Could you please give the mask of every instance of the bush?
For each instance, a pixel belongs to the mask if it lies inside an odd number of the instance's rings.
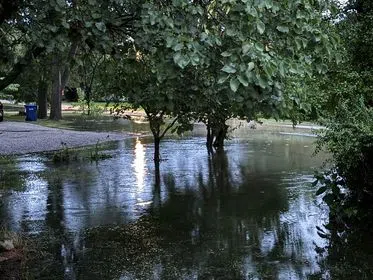
[[[315,183],[321,184],[317,194],[324,194],[323,200],[330,206],[332,219],[340,224],[349,225],[356,222],[364,224],[371,223],[373,210],[373,109],[365,105],[363,98],[355,98],[355,100],[347,101],[341,104],[336,111],[334,118],[325,124],[326,128],[321,134],[317,144],[320,150],[323,146],[332,154],[334,166],[328,171],[323,174],[317,175]]]

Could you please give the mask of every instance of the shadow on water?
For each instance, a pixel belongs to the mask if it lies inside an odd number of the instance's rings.
[[[322,225],[328,215],[319,205],[309,184],[312,180],[313,169],[320,166],[323,159],[311,157],[313,139],[305,137],[259,133],[254,133],[249,137],[229,141],[225,152],[210,154],[206,151],[203,138],[190,137],[186,140],[167,139],[162,145],[163,160],[159,166],[154,166],[152,159],[153,147],[150,138],[130,139],[109,147],[112,158],[95,163],[85,162],[72,162],[68,164],[54,165],[43,155],[22,156],[7,167],[18,172],[9,173],[7,180],[15,180],[18,174],[25,174],[17,184],[22,188],[1,190],[0,221],[11,229],[27,233],[33,241],[45,242],[43,249],[48,252],[48,259],[39,259],[28,266],[30,279],[70,279],[306,279],[312,275],[326,276],[315,248],[325,246],[326,242],[317,235],[315,225]]]

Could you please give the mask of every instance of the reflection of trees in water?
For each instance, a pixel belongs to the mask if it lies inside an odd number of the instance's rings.
[[[198,175],[198,192],[188,190],[179,194],[173,180],[166,180],[165,183],[168,190],[175,190],[175,193],[169,191],[169,198],[162,206],[160,213],[160,221],[165,225],[172,225],[172,233],[165,237],[165,245],[172,244],[170,253],[172,257],[163,261],[165,268],[174,266],[180,269],[187,269],[201,277],[218,277],[243,279],[251,273],[263,276],[277,276],[276,267],[270,263],[269,253],[263,252],[263,240],[265,240],[266,232],[274,229],[275,234],[270,241],[274,243],[273,249],[278,250],[282,243],[283,234],[280,228],[280,212],[287,209],[287,198],[281,189],[260,179],[254,180],[247,177],[245,172],[241,172],[241,183],[234,182],[232,174],[235,170],[230,170],[226,153],[216,153],[209,158],[207,182],[203,180],[203,174]],[[245,263],[249,260],[250,265],[258,266],[247,271]],[[173,251],[174,245],[184,247],[184,250]]]
[[[66,198],[66,189],[72,189],[67,186],[72,183],[75,187],[75,191],[72,195],[79,205],[88,205],[89,197],[88,185],[92,184],[93,177],[89,169],[80,168],[78,173],[75,164],[67,165],[63,164],[58,167],[54,166],[39,173],[39,177],[46,181],[47,190],[46,203],[45,228],[39,239],[47,244],[45,249],[53,255],[54,260],[47,260],[38,264],[49,268],[29,268],[36,279],[49,279],[50,275],[54,275],[54,279],[76,279],[75,272],[74,273],[78,255],[84,250],[84,244],[80,239],[80,233],[71,234],[67,229],[66,224],[66,217],[65,208],[69,207],[69,203],[75,203]],[[49,240],[44,240],[46,238]]]
[[[244,279],[257,275],[263,278],[278,278],[282,269],[289,267],[295,271],[302,245],[301,239],[292,226],[288,226],[280,221],[281,213],[288,209],[288,200],[286,191],[278,185],[279,176],[268,175],[263,172],[249,170],[245,167],[235,169],[224,152],[210,155],[207,162],[206,169],[195,175],[195,180],[188,185],[177,183],[178,177],[173,176],[172,170],[161,178],[159,167],[155,169],[151,209],[146,217],[129,226],[115,226],[96,228],[93,233],[84,234],[86,238],[82,240],[66,231],[77,228],[68,226],[74,223],[78,229],[91,226],[93,219],[104,221],[110,215],[121,214],[116,202],[123,202],[121,183],[123,166],[110,166],[97,169],[79,164],[54,168],[40,175],[47,183],[48,194],[47,196],[46,227],[52,229],[51,236],[57,240],[52,246],[51,251],[58,252],[59,263],[48,271],[61,277],[67,268],[72,273],[64,279],[74,279],[73,272],[77,279],[116,279],[124,275],[139,279],[159,278],[163,279],[196,278]],[[111,217],[107,223],[114,224],[117,220],[122,223],[126,220],[123,214],[121,220]],[[98,204],[93,201],[99,197],[102,201]],[[302,263],[298,273],[302,273]],[[83,246],[87,242],[87,251]],[[75,209],[82,204],[82,209]]]
[[[290,269],[300,278],[304,278],[303,266],[301,253],[302,239],[293,227],[281,222],[281,213],[289,209],[286,191],[267,178],[251,174],[244,169],[238,170],[231,170],[225,153],[218,153],[209,158],[208,169],[196,174],[198,187],[192,186],[177,186],[176,181],[171,172],[163,178],[163,186],[168,196],[167,200],[162,202],[160,198],[161,188],[160,174],[156,172],[152,207],[148,216],[129,226],[111,228],[105,227],[95,229],[93,234],[87,234],[87,240],[92,248],[78,264],[78,275],[89,275],[90,279],[115,279],[121,276],[139,279],[187,279],[191,278],[212,279],[249,279],[255,277],[271,279],[286,278],[283,273]],[[232,175],[236,172],[240,174],[239,181]],[[204,178],[202,172],[207,172],[208,176]],[[96,264],[102,264],[99,269]]]

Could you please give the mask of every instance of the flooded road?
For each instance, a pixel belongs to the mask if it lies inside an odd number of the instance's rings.
[[[11,230],[25,233],[35,240],[43,240],[43,250],[50,253],[48,260],[41,260],[29,268],[30,279],[306,279],[321,272],[316,248],[325,246],[325,241],[317,235],[316,225],[321,226],[327,219],[327,212],[315,197],[315,188],[311,186],[314,170],[319,169],[325,158],[321,155],[314,157],[314,137],[251,130],[250,133],[236,131],[233,138],[227,142],[225,152],[208,155],[205,145],[205,139],[196,133],[182,138],[167,138],[161,145],[162,162],[158,174],[152,161],[153,149],[151,138],[141,137],[113,143],[106,147],[106,152],[114,157],[97,162],[71,162],[67,164],[54,164],[47,155],[33,154],[0,161],[0,222]]]

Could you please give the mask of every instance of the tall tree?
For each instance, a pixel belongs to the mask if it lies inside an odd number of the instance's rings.
[[[123,59],[117,60],[113,75],[115,81],[110,80],[117,85],[121,94],[116,94],[117,98],[126,97],[129,103],[123,106],[117,106],[116,113],[125,113],[125,109],[143,109],[147,117],[154,141],[154,160],[157,165],[160,160],[160,142],[168,132],[182,132],[191,128],[189,113],[191,109],[190,105],[196,103],[191,99],[196,96],[187,91],[187,83],[183,75],[166,52],[160,48],[155,53],[149,54],[141,52],[135,49],[131,49]]]
[[[116,43],[128,40],[134,30],[133,26],[136,20],[141,1],[131,1],[75,0],[71,1],[57,0],[46,2],[42,0],[34,1],[15,1],[15,5],[11,5],[11,11],[4,10],[9,6],[7,2],[1,3],[0,16],[0,39],[2,43],[0,47],[1,60],[0,69],[0,90],[8,86],[24,71],[34,58],[49,54],[53,54],[53,69],[52,73],[53,89],[51,113],[51,118],[56,119],[61,118],[61,93],[68,80],[70,69],[74,63],[79,47],[86,46],[104,53],[112,53],[115,49]]]
[[[174,61],[180,68],[198,72],[206,79],[196,84],[203,85],[199,91],[202,96],[207,93],[208,98],[199,98],[202,111],[201,119],[208,125],[209,135],[215,130],[216,145],[221,146],[227,130],[225,121],[232,116],[238,116],[246,118],[254,118],[258,112],[277,118],[281,116],[286,93],[284,91],[285,81],[290,77],[299,76],[303,77],[310,76],[315,71],[323,73],[327,70],[327,63],[334,55],[333,51],[337,43],[334,33],[328,34],[328,25],[332,24],[326,17],[329,10],[328,1],[274,1],[270,0],[262,1],[249,0],[245,1],[188,1],[178,0],[171,2],[150,1],[143,6],[142,22],[144,45],[151,50],[154,40],[158,41],[160,46],[168,48],[173,54]],[[207,102],[203,109],[202,102]],[[207,142],[211,144],[211,136]],[[211,114],[207,116],[209,109]]]
[[[348,234],[355,230],[370,229],[372,224],[373,206],[373,186],[372,182],[373,166],[373,151],[372,147],[373,139],[373,127],[372,123],[373,113],[373,82],[372,78],[373,60],[371,53],[373,49],[372,31],[373,5],[371,1],[365,0],[349,0],[347,6],[343,7],[336,25],[341,36],[343,47],[341,51],[343,55],[342,65],[333,65],[330,72],[324,77],[320,79],[316,89],[321,90],[334,101],[334,108],[326,113],[323,122],[327,129],[323,131],[319,140],[320,147],[325,147],[332,154],[334,166],[324,174],[317,177],[317,181],[322,184],[317,193],[323,194],[323,198],[330,208],[330,223],[346,235],[337,234],[347,241],[351,238]]]

